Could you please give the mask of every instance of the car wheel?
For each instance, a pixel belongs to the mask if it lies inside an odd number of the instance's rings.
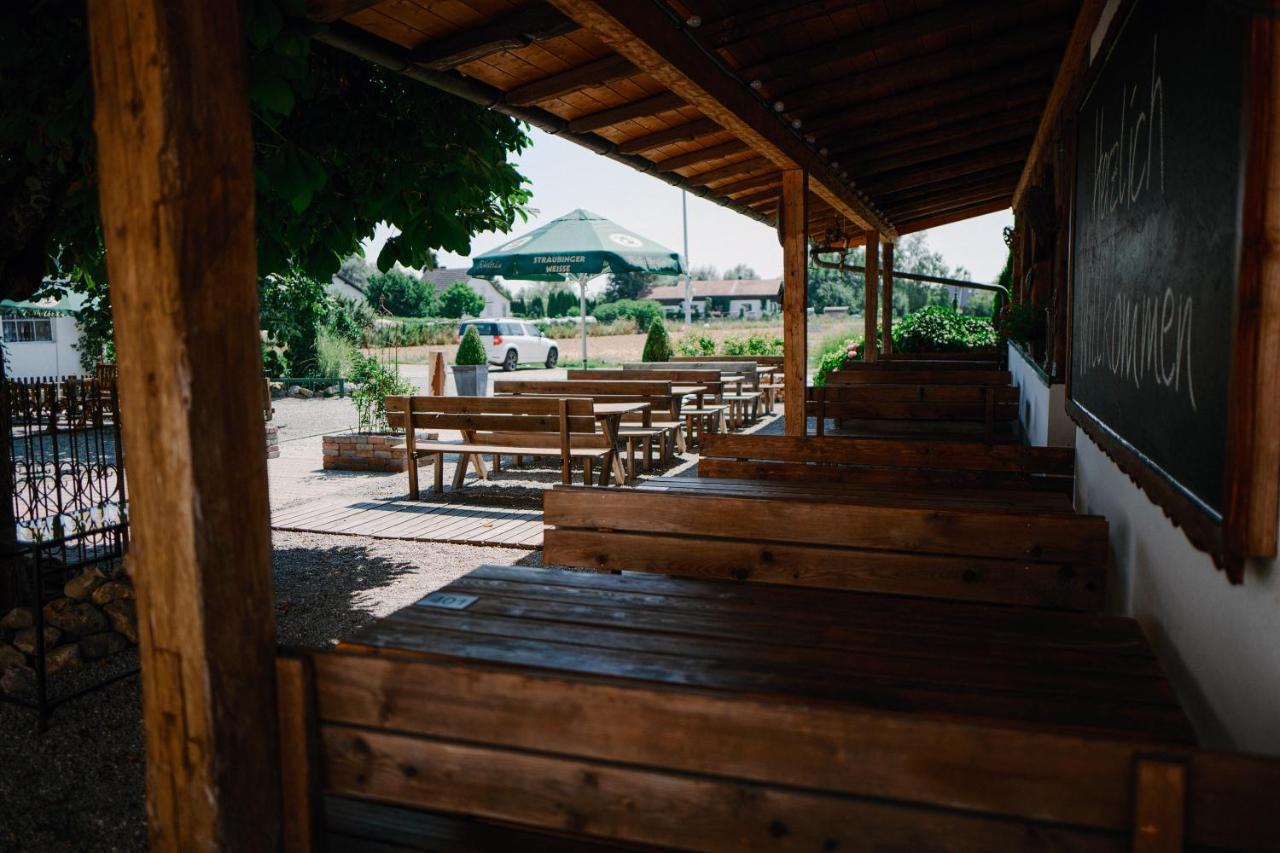
[[[518,363],[518,355],[516,350],[512,349],[507,351],[507,353],[502,364],[503,370],[509,372],[516,370]]]
[[[558,359],[558,349],[554,348],[549,350],[546,360],[545,365],[547,369],[551,369],[556,366]]]

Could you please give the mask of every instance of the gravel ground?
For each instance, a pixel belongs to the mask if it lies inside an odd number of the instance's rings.
[[[138,678],[131,677],[58,707],[45,734],[36,733],[34,713],[0,702],[0,851],[132,851],[145,849],[144,755]],[[483,564],[507,564],[530,559],[529,551],[298,533],[277,532],[273,535],[277,641],[290,646],[323,646],[399,608]],[[106,668],[85,668],[57,681],[58,688],[71,690],[136,665],[136,655],[130,653],[112,658]]]

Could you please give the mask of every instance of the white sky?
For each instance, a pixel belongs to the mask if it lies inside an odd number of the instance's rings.
[[[517,158],[518,168],[530,182],[532,193],[531,207],[537,211],[526,224],[518,222],[510,235],[488,232],[476,236],[472,243],[473,255],[485,252],[510,238],[540,226],[576,208],[588,209],[677,252],[682,252],[681,190],[577,145],[531,128],[532,145]],[[746,263],[764,278],[781,277],[782,253],[772,228],[690,194],[688,201],[690,265],[712,265],[722,272],[738,263]],[[1012,213],[1003,211],[927,231],[930,246],[941,253],[951,267],[964,266],[978,281],[994,281],[1005,262],[1006,250],[1001,230],[1012,223]],[[438,261],[445,267],[468,267],[469,258],[442,252]],[[389,237],[389,229],[380,226],[375,237],[365,245],[368,257]]]

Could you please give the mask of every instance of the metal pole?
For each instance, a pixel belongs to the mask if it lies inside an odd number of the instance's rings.
[[[687,203],[687,191],[682,189],[683,246],[685,279],[684,302],[684,321],[686,326],[691,325],[691,303],[692,295],[689,262]]]
[[[580,314],[582,349],[582,365],[585,370],[588,366],[588,352],[586,320],[586,313],[585,290],[587,285],[588,277],[585,273],[577,276],[580,292]]]

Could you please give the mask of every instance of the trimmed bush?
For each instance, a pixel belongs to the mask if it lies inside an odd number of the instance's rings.
[[[909,314],[894,323],[892,336],[894,352],[955,352],[994,348],[999,340],[996,331],[988,318],[966,316],[949,307],[936,305],[923,308]]]
[[[655,317],[650,324],[642,355],[642,362],[668,362],[672,356],[672,346],[664,322],[660,319]]]
[[[617,300],[617,301],[600,304],[593,310],[592,314],[600,324],[610,324],[623,319],[631,319],[634,323],[637,331],[646,332],[650,329],[654,320],[663,318],[663,310],[661,304],[654,300]]]
[[[486,350],[475,325],[469,325],[455,357],[455,364],[460,366],[469,365],[480,365],[487,364],[488,360]]]

